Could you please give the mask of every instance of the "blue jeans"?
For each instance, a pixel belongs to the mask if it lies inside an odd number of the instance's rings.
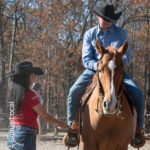
[[[137,122],[139,127],[143,129],[144,119],[144,96],[142,92],[138,87],[127,73],[125,73],[124,85],[127,87],[129,93],[132,97],[134,103],[136,107],[137,113]]]
[[[12,128],[10,128],[7,139],[7,144],[9,149],[12,150],[36,150],[36,138],[38,133],[38,129],[35,129],[30,127],[20,126],[22,125],[18,126],[18,124],[16,127]]]
[[[79,105],[81,98],[85,92],[87,87],[90,83],[95,73],[94,71],[87,69],[80,75],[80,76],[70,89],[69,92],[68,96],[67,111],[67,121],[69,126],[71,126],[72,123],[75,119],[76,114],[79,107]],[[143,128],[144,118],[144,97],[142,92],[127,73],[125,73],[124,84],[127,88],[130,94],[133,98],[135,104],[137,108],[138,116],[138,123],[139,127]]]

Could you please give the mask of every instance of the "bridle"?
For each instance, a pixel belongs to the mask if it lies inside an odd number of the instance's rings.
[[[102,59],[105,53],[106,54],[106,53],[109,54],[106,50],[104,54],[103,52],[103,54],[100,59],[97,65],[96,77],[97,79],[99,95],[97,101],[97,108],[95,110],[100,116],[104,115],[103,111],[99,111],[98,107],[99,105],[100,97],[103,101],[104,97],[104,92],[99,76],[99,74],[102,72],[101,69],[98,69],[99,64]],[[110,117],[115,115],[119,116],[120,115],[122,110],[123,110],[122,103],[123,88],[124,74],[123,72],[123,78],[119,88],[117,99],[118,99],[119,106],[116,114],[112,115],[106,115],[104,116],[108,116]]]

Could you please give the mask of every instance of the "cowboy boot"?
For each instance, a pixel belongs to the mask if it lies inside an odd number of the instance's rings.
[[[139,148],[143,146],[144,146],[144,145],[146,142],[146,140],[144,136],[141,128],[137,127],[136,129],[136,133],[134,138],[131,140],[130,144],[135,148]]]
[[[63,143],[67,146],[70,147],[74,147],[78,145],[79,143],[79,137],[78,139],[79,131],[79,127],[80,129],[79,124],[79,111],[78,111],[75,118],[75,121],[73,121],[71,127],[69,127],[66,134],[65,135],[63,139]]]

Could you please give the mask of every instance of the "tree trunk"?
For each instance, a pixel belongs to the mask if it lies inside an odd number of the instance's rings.
[[[2,3],[0,3],[0,112],[4,112],[3,108],[4,109],[6,105],[6,88],[5,81],[6,83],[5,76],[5,53],[4,46],[3,31],[3,21],[2,23],[3,18],[3,14],[4,4]]]
[[[14,22],[12,32],[12,37],[10,51],[9,66],[9,72],[13,71],[12,70],[13,61],[14,53],[14,48],[16,37],[16,33],[17,19],[16,13],[17,11],[17,3],[16,6],[14,13]],[[7,84],[8,88],[7,87],[8,90],[9,92],[9,86],[10,88],[9,84],[10,86],[10,77],[8,80],[8,86]]]
[[[58,94],[56,96],[54,110],[54,114],[56,119],[58,119]],[[57,126],[55,126],[54,129],[54,136],[57,137],[58,137],[58,133]],[[56,93],[58,93],[58,82],[58,78],[56,78],[56,83],[55,81],[56,85],[55,83],[56,87],[54,88],[56,89]]]
[[[17,19],[16,15],[17,9],[17,4],[15,9],[14,16],[14,22],[12,34],[12,38],[10,52],[10,58],[9,67],[9,71],[12,71],[12,67],[14,54],[14,48],[16,37],[16,33]]]
[[[149,65],[150,67],[149,62],[149,32],[150,34],[149,28],[149,24],[150,26],[148,16],[149,12],[148,14],[149,10],[147,8],[147,28],[148,26],[147,31],[147,45],[145,59],[145,87],[144,92],[146,100],[148,97],[148,90],[149,86],[148,88],[149,84],[148,81],[149,83]]]

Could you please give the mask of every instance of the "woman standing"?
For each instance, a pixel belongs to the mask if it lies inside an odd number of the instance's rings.
[[[36,150],[36,137],[38,133],[39,128],[38,126],[37,119],[38,115],[46,122],[53,124],[61,128],[64,128],[68,126],[63,122],[54,118],[45,111],[43,107],[40,103],[40,99],[39,97],[31,88],[35,79],[35,75],[42,75],[43,71],[39,68],[37,67],[33,67],[31,62],[23,62],[21,63],[16,64],[15,69],[15,70],[9,73],[6,77],[12,77],[12,80],[9,93],[8,100],[10,108],[10,129],[7,140],[8,148],[12,150]],[[14,112],[11,111],[13,110]]]

